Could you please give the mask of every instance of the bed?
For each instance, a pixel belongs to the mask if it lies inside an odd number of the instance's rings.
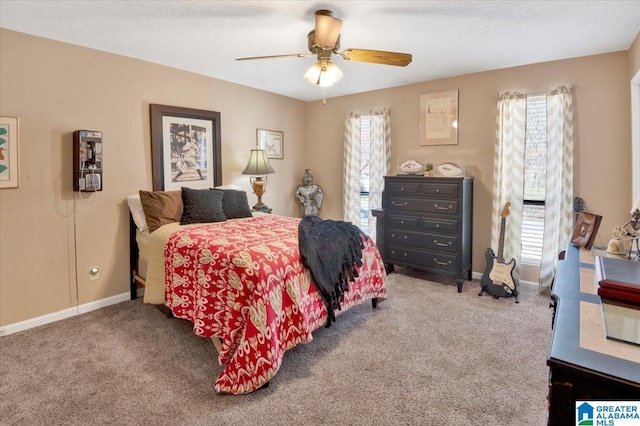
[[[298,241],[299,218],[251,212],[244,192],[235,187],[216,187],[212,189],[192,189],[183,187],[180,191],[159,191],[154,185],[154,191],[142,191],[127,198],[131,214],[131,297],[136,299],[139,287],[144,286],[144,302],[166,307],[173,316],[191,321],[195,335],[212,339],[218,350],[218,362],[223,368],[215,382],[215,391],[222,394],[246,394],[267,385],[280,368],[285,351],[313,340],[312,332],[327,323],[328,313],[324,300],[317,291],[308,269],[301,262]],[[351,283],[336,313],[337,317],[350,308],[371,301],[373,307],[387,297],[385,268],[375,242],[365,236],[362,240],[362,265],[357,267],[358,275]],[[223,214],[225,219],[202,217],[195,222],[180,224],[193,208],[192,196],[211,198],[213,193],[221,193],[221,201],[228,197],[241,205],[241,215]],[[161,202],[161,219],[147,215],[149,197]]]

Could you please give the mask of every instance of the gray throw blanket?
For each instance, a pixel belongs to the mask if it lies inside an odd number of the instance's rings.
[[[324,301],[328,311],[327,328],[335,321],[335,309],[340,310],[340,304],[344,299],[344,294],[349,288],[349,282],[354,281],[358,274],[356,267],[362,266],[362,251],[364,247],[363,239],[370,238],[356,226],[349,222],[328,220],[323,220],[316,216],[304,216],[299,225],[299,248],[302,264],[309,270],[314,282]]]

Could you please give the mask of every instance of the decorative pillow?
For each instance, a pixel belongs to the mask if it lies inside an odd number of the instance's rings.
[[[211,191],[221,192],[223,195],[222,204],[223,212],[227,219],[251,217],[252,213],[248,203],[246,192],[232,189],[219,189],[215,188]]]
[[[132,217],[137,228],[141,233],[148,229],[148,227],[144,211],[139,194],[134,194],[127,197],[127,201]]]
[[[180,222],[183,210],[183,203],[180,191],[157,191],[153,192],[140,190],[139,192],[141,201],[150,233],[167,223]]]
[[[182,187],[182,198],[184,206],[184,210],[180,224],[207,223],[225,221],[226,219],[222,206],[223,192],[206,189],[194,189]]]

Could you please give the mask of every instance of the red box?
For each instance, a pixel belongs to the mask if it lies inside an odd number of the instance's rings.
[[[599,285],[597,293],[603,298],[609,298],[635,304],[640,304],[640,262],[616,258],[595,256],[595,268],[597,280]]]

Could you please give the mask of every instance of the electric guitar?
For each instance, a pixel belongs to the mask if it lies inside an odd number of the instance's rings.
[[[498,255],[496,256],[491,248],[487,248],[486,255],[487,268],[484,273],[481,279],[481,288],[480,297],[485,292],[492,295],[496,298],[503,297],[515,297],[518,304],[518,296],[519,294],[517,286],[513,278],[513,271],[515,267],[515,259],[511,259],[509,262],[505,262],[504,255],[505,222],[509,214],[510,202],[507,202],[501,209],[499,213],[501,217],[500,233],[499,240]]]

